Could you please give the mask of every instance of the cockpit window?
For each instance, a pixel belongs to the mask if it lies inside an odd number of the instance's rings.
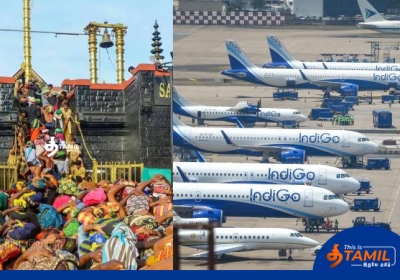
[[[324,200],[329,200],[340,199],[340,197],[336,195],[324,195],[324,199],[323,197]]]
[[[290,237],[296,237],[294,233],[292,233],[291,232]]]
[[[358,142],[367,142],[371,140],[368,138],[358,138]]]
[[[346,173],[341,173],[343,174],[336,174],[336,178],[350,178],[351,176],[350,175]]]

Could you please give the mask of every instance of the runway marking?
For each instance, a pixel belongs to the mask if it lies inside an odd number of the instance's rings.
[[[387,220],[387,221],[389,224],[394,211],[398,196],[399,196],[400,188],[400,180],[399,182],[400,176],[400,169],[397,175],[395,183],[395,187],[393,189],[390,197],[388,203],[383,220],[385,220],[387,216]],[[391,208],[390,206],[391,204]]]

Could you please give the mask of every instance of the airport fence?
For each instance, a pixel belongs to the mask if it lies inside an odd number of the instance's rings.
[[[267,12],[256,12],[244,11],[228,12],[206,11],[174,11],[173,16],[173,23],[179,25],[235,25],[270,26],[285,25],[285,16],[279,13]]]

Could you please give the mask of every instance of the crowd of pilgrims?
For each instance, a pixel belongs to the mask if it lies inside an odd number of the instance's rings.
[[[8,164],[18,167],[18,180],[12,184],[0,186],[0,270],[151,270],[172,270],[173,243],[172,226],[173,216],[172,187],[167,178],[159,174],[147,181],[137,182],[121,178],[113,182],[105,180],[96,183],[88,173],[83,163],[81,147],[74,137],[72,113],[69,107],[69,94],[63,90],[56,92],[51,85],[40,88],[34,80],[25,85],[17,81],[15,85],[15,104],[19,109],[18,123],[16,125],[16,137],[9,155]],[[59,148],[55,152],[45,148],[53,140]]]

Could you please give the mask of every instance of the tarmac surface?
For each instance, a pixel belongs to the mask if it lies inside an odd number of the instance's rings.
[[[237,82],[223,83],[219,71],[229,68],[224,42],[226,38],[236,40],[255,63],[259,65],[270,60],[266,38],[267,34],[274,34],[283,42],[291,53],[298,59],[314,61],[321,58],[320,53],[370,53],[370,45],[367,41],[398,42],[394,37],[370,31],[353,28],[340,29],[336,27],[302,27],[292,26],[256,28],[244,28],[209,26],[182,26],[174,25],[174,86],[182,96],[192,102],[207,105],[235,106],[239,101],[247,100],[255,104],[259,98],[262,102],[262,107],[275,108],[295,108],[307,116],[313,107],[319,107],[323,97],[322,92],[317,90],[299,90],[299,101],[274,101],[271,94],[277,89]],[[349,212],[337,217],[340,229],[351,227],[354,219],[359,216],[365,216],[368,221],[391,222],[392,231],[400,235],[400,208],[398,198],[400,187],[400,157],[394,151],[400,151],[400,104],[382,104],[380,98],[381,92],[372,92],[373,104],[366,102],[354,107],[350,114],[354,116],[355,124],[350,126],[332,125],[331,121],[308,121],[301,124],[300,128],[341,129],[362,131],[373,141],[380,145],[381,154],[371,155],[364,157],[389,157],[391,161],[391,170],[344,169],[353,177],[371,179],[372,191],[368,194],[349,194],[345,197],[348,202],[357,197],[364,198],[380,198],[382,208],[377,212]],[[278,251],[258,251],[230,253],[217,261],[216,270],[312,270],[315,257],[308,249],[293,251],[294,262],[289,263],[285,257],[278,257]],[[224,227],[280,227],[289,228],[303,232],[305,227],[294,218],[283,219],[271,218],[248,218],[228,217]],[[207,259],[187,258],[197,250],[180,246],[181,269],[190,270],[207,269]],[[374,128],[372,118],[372,109],[387,109],[393,112],[393,128],[389,129]],[[207,160],[217,162],[259,162],[260,158],[254,157],[204,154]],[[318,163],[341,167],[336,157],[311,157],[308,162],[313,165]],[[303,234],[322,243],[333,237],[333,232]],[[397,139],[398,146],[382,146],[382,141],[387,139]],[[233,126],[235,125],[223,122],[205,122],[211,126]],[[400,61],[400,52],[391,50],[391,56]],[[194,126],[189,118],[181,117],[182,122]],[[283,129],[271,123],[264,129]],[[371,97],[370,92],[360,92],[359,97]],[[261,130],[264,124],[258,124]],[[175,161],[179,160],[176,156]]]

